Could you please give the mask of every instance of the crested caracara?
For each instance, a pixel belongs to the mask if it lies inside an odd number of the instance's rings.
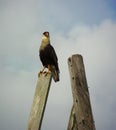
[[[47,74],[47,73],[51,73],[53,78],[55,82],[59,81],[59,74],[58,59],[56,53],[53,47],[50,43],[50,37],[49,32],[44,32],[42,36],[42,40],[41,45],[39,51],[39,53],[40,59],[42,63],[44,68],[43,69],[41,72],[40,70],[39,76],[42,72],[43,74],[43,72]],[[46,72],[44,72],[44,70],[46,68],[48,68],[48,71]]]

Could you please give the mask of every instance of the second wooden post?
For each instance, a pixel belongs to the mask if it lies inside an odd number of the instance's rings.
[[[73,105],[74,105],[72,109],[70,118],[68,128],[68,130],[95,130],[95,127],[92,112],[90,101],[90,98],[88,88],[85,72],[84,64],[83,63],[83,59],[81,55],[74,55],[68,59],[68,61],[70,76],[72,89],[73,99]]]

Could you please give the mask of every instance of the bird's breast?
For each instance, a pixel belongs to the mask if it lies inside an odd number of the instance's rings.
[[[42,43],[40,47],[40,50],[44,50],[48,44],[49,43]]]

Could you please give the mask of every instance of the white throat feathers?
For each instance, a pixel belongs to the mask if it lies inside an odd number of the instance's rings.
[[[45,36],[44,34],[42,37],[41,47],[40,45],[40,50],[43,50],[49,43],[50,45],[50,38]]]

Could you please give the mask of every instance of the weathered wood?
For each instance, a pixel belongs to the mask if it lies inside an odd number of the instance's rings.
[[[41,129],[41,125],[42,121],[45,108],[46,104],[49,91],[51,82],[51,74],[49,74],[46,76],[43,74],[41,74],[37,82],[36,89],[33,102],[31,111],[29,121],[27,130],[39,130]]]
[[[76,130],[95,130],[95,128],[92,112],[90,101],[89,93],[88,88],[85,72],[84,64],[83,63],[83,59],[81,55],[74,55],[68,59],[68,63],[70,75],[72,89],[73,99],[74,107],[73,112],[72,112],[70,117],[71,118],[75,115],[76,119],[75,120],[77,121],[76,125],[77,129]],[[70,125],[71,125],[70,121],[71,119],[69,121],[69,123],[68,130],[74,130],[76,129],[71,129]]]
[[[78,130],[77,122],[75,112],[74,108],[75,110],[74,106],[74,104],[71,111],[70,118],[69,119],[68,130]]]

